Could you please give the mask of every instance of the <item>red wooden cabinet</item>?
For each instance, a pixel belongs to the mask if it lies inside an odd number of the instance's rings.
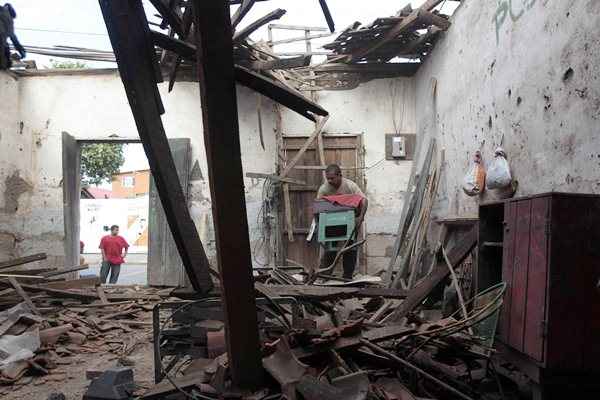
[[[498,337],[501,342],[525,356],[537,367],[559,371],[571,371],[600,372],[600,290],[597,286],[600,276],[600,196],[556,193],[540,195],[481,205],[480,210],[479,267],[478,278],[479,291],[492,284],[494,279],[500,278],[508,284],[498,330]]]

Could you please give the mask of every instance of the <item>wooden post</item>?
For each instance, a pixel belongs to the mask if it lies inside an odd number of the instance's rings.
[[[261,384],[263,374],[260,353],[250,244],[249,240],[240,145],[230,17],[228,0],[194,0],[194,22],[198,65],[198,76],[202,109],[204,133],[218,259],[221,281],[221,290],[225,316],[226,337],[231,373],[234,384],[241,388],[254,388]]]
[[[156,83],[162,79],[155,59],[156,55],[141,0],[99,0],[100,4],[121,76],[137,127],[166,217],[167,221],[188,276],[195,290],[203,293],[211,290],[213,286],[209,271],[209,264],[197,231],[188,209],[186,197],[180,184],[173,158],[160,116],[164,111]]]

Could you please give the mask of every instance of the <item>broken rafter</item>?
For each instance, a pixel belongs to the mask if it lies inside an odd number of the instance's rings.
[[[231,18],[231,25],[234,31],[237,26],[250,10],[253,6],[256,1],[257,0],[242,0],[241,3],[240,7],[239,7]]]
[[[327,4],[326,0],[319,0],[319,2],[326,20],[331,33],[335,33],[335,25],[331,13]]]
[[[173,30],[175,32],[179,35],[180,39],[185,37],[183,22],[181,18],[170,5],[169,0],[150,0],[151,3],[156,9]]]
[[[387,43],[395,39],[399,35],[416,26],[420,15],[421,10],[415,10],[413,13],[399,22],[393,27],[383,34],[378,39],[374,40],[365,46],[351,53],[348,57],[348,61],[353,62],[358,61]]]
[[[314,114],[322,116],[327,116],[328,112],[315,103],[309,100],[295,90],[281,83],[238,65],[235,69],[236,81],[241,84],[254,90],[287,107],[300,114],[311,121],[316,121]]]
[[[303,95],[291,88],[281,83],[239,65],[235,65],[235,77],[237,82],[256,91],[272,100],[276,101],[311,120],[316,121],[314,114],[323,116],[328,115],[328,112],[315,103],[307,99]],[[159,32],[150,31],[151,39],[162,48],[172,51],[183,57],[195,61],[197,58],[195,46],[183,41],[170,37]]]
[[[193,288],[197,291],[204,293],[210,291],[213,286],[209,271],[210,266],[188,208],[186,199],[182,189],[160,116],[164,111],[156,83],[155,66],[155,52],[150,37],[150,32],[144,11],[140,0],[120,1],[100,0],[100,4],[110,38],[116,57],[119,70],[138,130],[172,235]]]
[[[385,320],[394,321],[398,321],[407,315],[426,299],[434,288],[447,277],[451,274],[445,260],[437,263],[437,265],[431,274],[422,282],[408,292],[406,300]],[[448,253],[448,259],[452,267],[455,268],[468,256],[477,243],[477,229],[473,228],[462,237],[461,237],[455,246]]]
[[[279,19],[286,14],[286,10],[282,9],[277,9],[257,20],[238,32],[235,33],[233,37],[234,42],[240,42],[245,39],[251,34],[258,29],[271,21]]]

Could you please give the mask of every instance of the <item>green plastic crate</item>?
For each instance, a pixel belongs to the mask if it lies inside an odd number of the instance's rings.
[[[355,226],[355,214],[353,210],[347,211],[319,213],[318,236],[319,243],[323,244],[327,250],[335,250],[337,247],[335,242],[345,242],[353,233]]]

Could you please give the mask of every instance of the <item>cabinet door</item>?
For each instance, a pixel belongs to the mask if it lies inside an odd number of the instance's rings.
[[[544,350],[546,323],[546,302],[548,263],[548,239],[549,197],[539,197],[531,200],[531,226],[529,238],[529,257],[527,279],[525,314],[526,319],[523,344],[525,354],[538,361],[544,361]]]
[[[531,214],[531,200],[521,200],[515,202],[516,212],[514,256],[512,278],[510,313],[509,344],[518,351],[523,352],[524,348],[523,344],[526,319],[527,289],[528,281],[528,270],[530,242]]]
[[[498,329],[500,338],[505,344],[509,344],[510,320],[511,303],[514,255],[515,244],[516,222],[516,202],[506,202],[504,209],[504,216],[503,249],[502,272],[502,279],[507,285],[504,300],[503,308],[501,312]]]

